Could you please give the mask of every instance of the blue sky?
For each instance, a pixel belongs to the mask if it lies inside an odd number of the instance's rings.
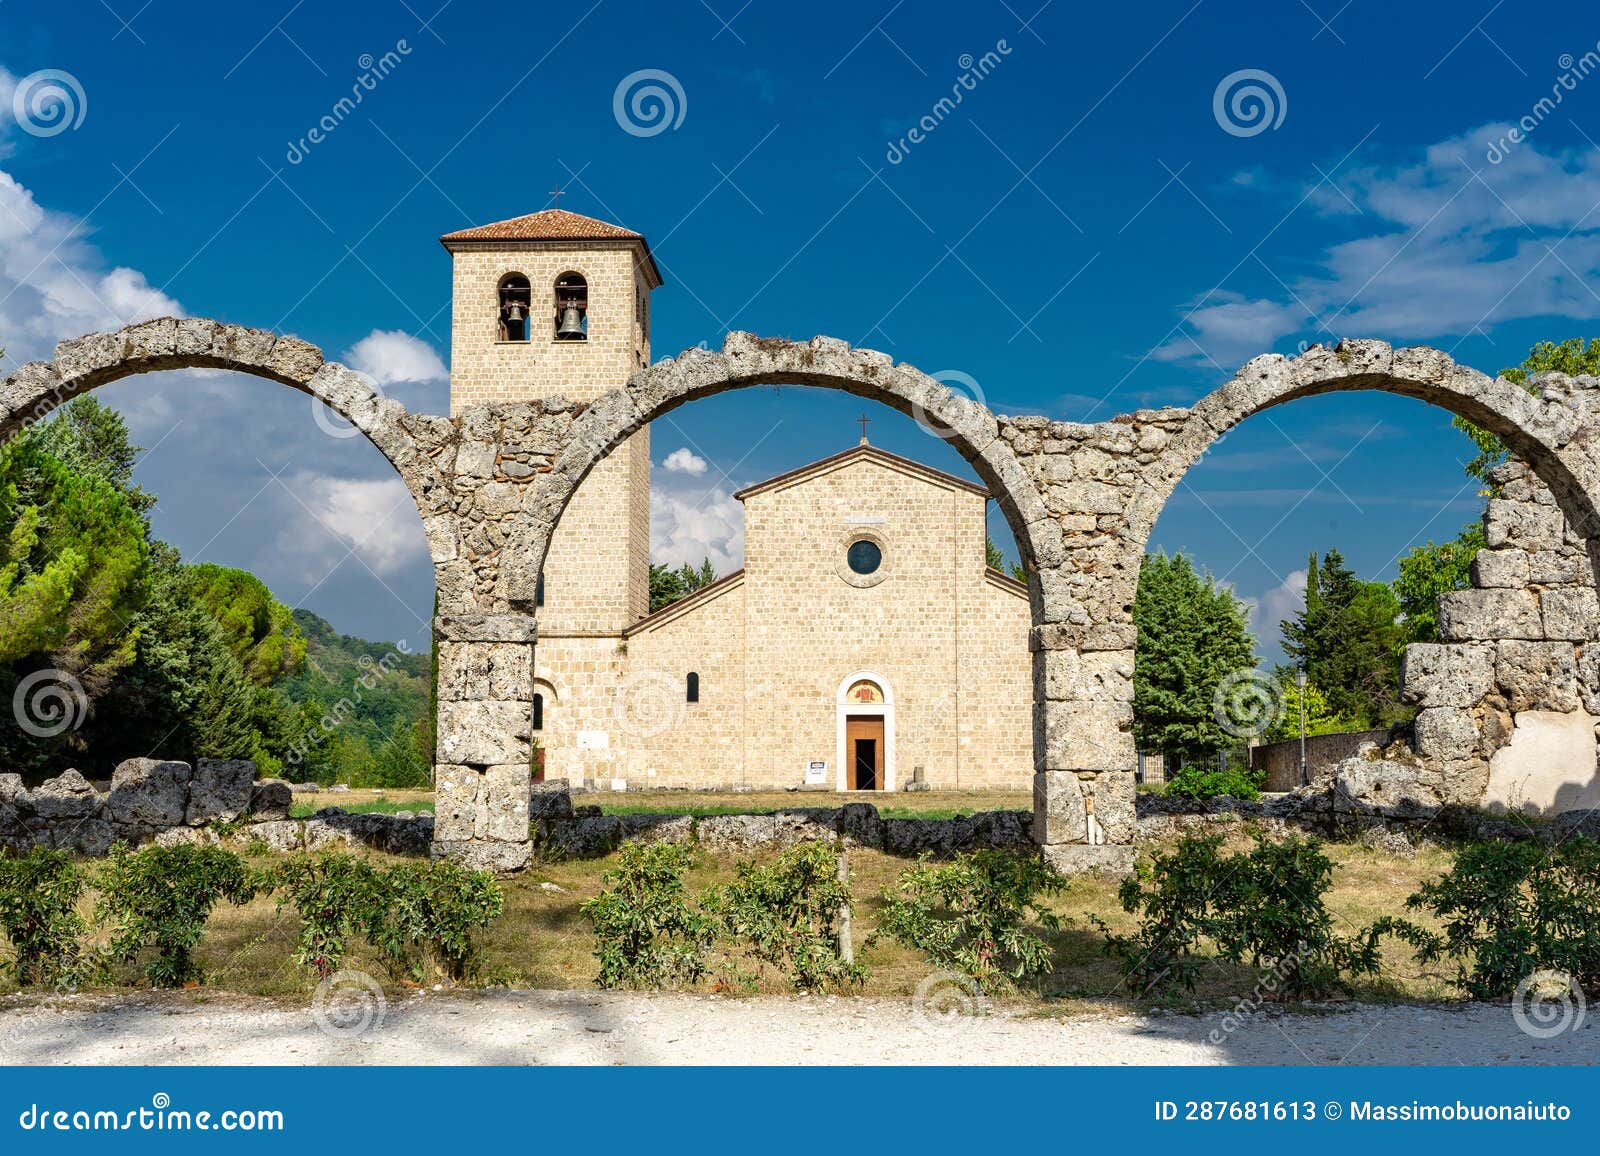
[[[621,222],[648,235],[667,278],[652,310],[657,357],[741,329],[782,336],[837,335],[969,382],[994,409],[1092,421],[1144,405],[1191,404],[1254,354],[1347,335],[1436,344],[1488,372],[1519,360],[1533,340],[1589,334],[1599,313],[1600,81],[1581,60],[1600,40],[1600,16],[1575,4],[1544,4],[1533,21],[1492,0],[1430,5],[1331,0],[1073,5],[1061,0],[808,4],[711,0],[670,5],[585,0],[538,10],[440,0],[203,6],[168,0],[74,0],[49,6],[0,5],[0,326],[10,367],[68,336],[171,310],[296,332],[365,371],[413,408],[445,409],[449,273],[440,233],[543,208],[559,183],[564,207]],[[189,555],[257,570],[281,596],[365,636],[423,640],[433,588],[420,533],[375,450],[327,433],[298,394],[221,374],[126,381],[104,391],[150,449],[138,472],[162,497],[156,528]],[[1364,574],[1387,577],[1410,544],[1452,536],[1479,508],[1459,466],[1469,449],[1443,412],[1403,399],[1353,395],[1304,401],[1251,420],[1192,474],[1157,525],[1156,545],[1188,551],[1258,605],[1270,642],[1310,550],[1339,546]],[[657,555],[738,561],[740,538],[732,489],[852,444],[860,400],[792,389],[728,395],[683,409],[655,428]],[[68,73],[82,95],[72,127],[13,123],[15,86],[45,69]],[[670,74],[676,113],[659,133],[616,113],[619,84],[643,69]],[[964,472],[953,450],[876,406],[874,442]],[[1266,126],[1230,106],[1223,79],[1251,69],[1274,107]],[[394,62],[320,144],[306,134],[388,52]]]

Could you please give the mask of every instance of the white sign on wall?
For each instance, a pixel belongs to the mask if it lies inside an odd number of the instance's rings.
[[[577,735],[577,745],[579,750],[603,750],[609,748],[609,739],[608,732],[597,730],[580,730]]]
[[[805,770],[805,784],[814,785],[826,783],[827,768],[828,764],[825,760],[815,760],[807,762]]]

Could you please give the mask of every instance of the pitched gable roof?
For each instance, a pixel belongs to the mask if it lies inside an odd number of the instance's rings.
[[[559,208],[551,208],[509,219],[447,233],[439,239],[448,250],[454,246],[504,242],[579,241],[619,241],[636,243],[642,250],[646,263],[659,285],[661,277],[643,235],[618,225]]]
[[[742,502],[749,496],[782,488],[857,462],[872,462],[947,488],[956,488],[988,498],[991,494],[985,487],[907,458],[864,444],[754,484],[735,493],[733,497]]]

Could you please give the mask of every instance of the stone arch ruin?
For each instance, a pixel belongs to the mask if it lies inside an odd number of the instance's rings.
[[[1136,828],[1132,720],[1134,633],[1131,611],[1145,544],[1162,507],[1184,473],[1244,417],[1299,397],[1341,390],[1383,390],[1432,402],[1496,432],[1521,459],[1503,471],[1503,494],[1489,505],[1489,545],[1475,568],[1476,588],[1449,595],[1440,611],[1445,643],[1409,648],[1405,692],[1420,705],[1416,752],[1447,800],[1481,802],[1495,753],[1516,746],[1517,715],[1532,711],[1600,714],[1600,614],[1595,605],[1595,547],[1600,518],[1600,421],[1592,407],[1600,382],[1547,374],[1537,395],[1457,365],[1437,350],[1352,340],[1295,357],[1261,356],[1193,407],[1140,411],[1092,424],[998,415],[886,355],[823,337],[800,343],[730,333],[721,352],[693,349],[642,371],[585,407],[561,399],[473,406],[454,418],[411,414],[299,339],[207,321],[166,319],[64,343],[54,362],[27,364],[7,378],[0,393],[0,435],[87,389],[135,373],[200,365],[269,377],[320,398],[364,432],[404,477],[422,514],[436,570],[440,656],[434,853],[495,870],[517,870],[530,859],[529,814],[537,579],[554,528],[583,478],[637,428],[691,400],[746,386],[783,383],[819,385],[870,397],[917,418],[957,446],[999,500],[1029,572],[1034,676],[1034,838],[1057,869],[1127,870]]]

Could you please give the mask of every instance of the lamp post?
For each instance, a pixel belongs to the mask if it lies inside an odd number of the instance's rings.
[[[1306,747],[1306,717],[1305,690],[1307,682],[1306,671],[1302,668],[1296,671],[1295,679],[1298,690],[1300,721],[1300,784],[1304,786],[1309,784]]]

